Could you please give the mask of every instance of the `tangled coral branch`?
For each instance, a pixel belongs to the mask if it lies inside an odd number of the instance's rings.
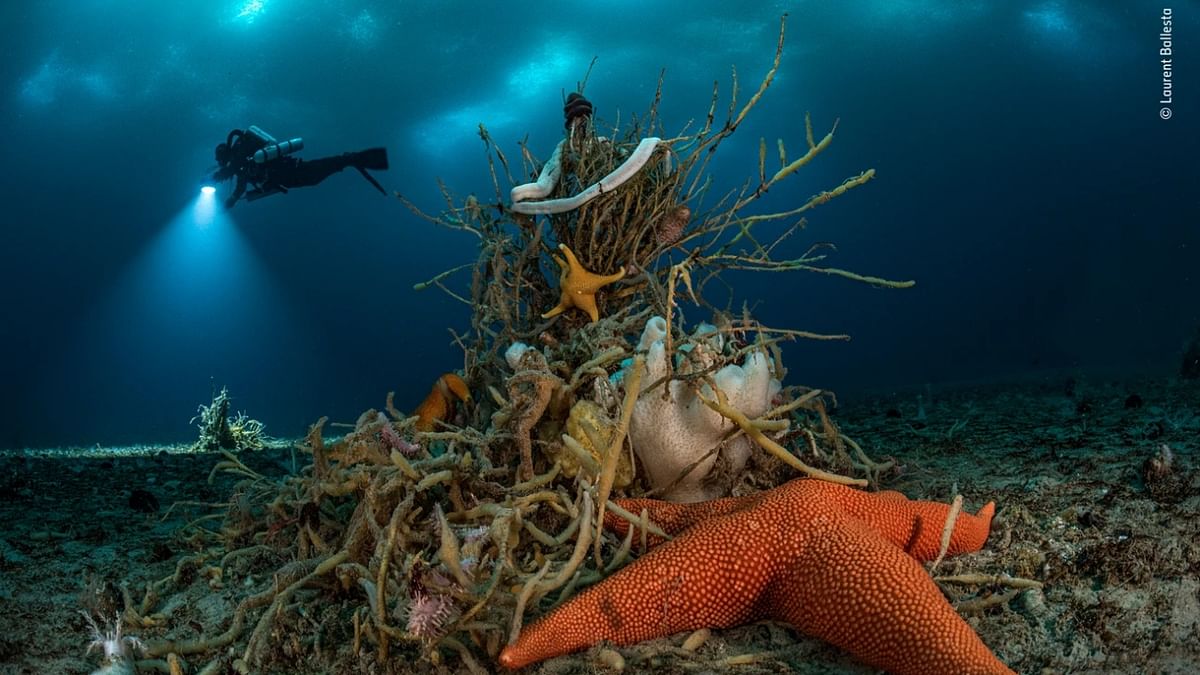
[[[811,467],[767,436],[756,422],[749,419],[742,413],[729,405],[724,394],[715,384],[711,383],[716,398],[710,398],[700,395],[700,400],[708,407],[733,422],[763,448],[782,461],[811,477],[845,485],[866,486],[869,481],[862,479],[853,479]]]

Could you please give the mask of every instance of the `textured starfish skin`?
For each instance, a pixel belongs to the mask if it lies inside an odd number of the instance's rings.
[[[550,318],[572,308],[577,308],[587,313],[593,323],[597,321],[599,316],[595,295],[599,289],[624,277],[624,270],[610,275],[598,275],[587,270],[583,267],[574,254],[566,245],[560,243],[558,247],[566,259],[554,258],[561,269],[560,284],[561,295],[559,304],[541,316],[544,318]]]
[[[649,500],[621,500],[620,505],[636,514],[646,507],[651,519],[675,537],[528,627],[499,657],[501,665],[515,669],[607,640],[624,645],[704,627],[725,628],[763,619],[786,621],[804,633],[839,646],[869,665],[902,675],[1011,674],[947,602],[918,560],[933,559],[938,551],[948,505],[908,500],[897,493],[869,493],[817,480],[799,479],[756,496],[683,505]],[[976,515],[959,515],[948,554],[980,550],[988,534],[995,505],[990,503]],[[614,516],[605,523],[624,530]]]

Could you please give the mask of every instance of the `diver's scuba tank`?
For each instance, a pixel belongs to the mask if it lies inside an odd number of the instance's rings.
[[[263,164],[279,157],[289,155],[304,148],[304,142],[302,138],[297,137],[283,142],[275,142],[255,152],[253,156],[254,163]]]
[[[247,130],[247,134],[254,137],[260,142],[256,145],[262,147],[276,144],[278,141],[271,135],[255,125],[250,125]]]

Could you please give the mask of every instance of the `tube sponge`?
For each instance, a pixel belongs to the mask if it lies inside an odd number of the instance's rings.
[[[725,496],[729,487],[711,473],[718,457],[716,452],[701,460],[719,445],[724,435],[733,428],[733,424],[704,405],[688,384],[679,380],[668,381],[669,396],[665,397],[661,388],[649,392],[645,389],[668,374],[664,340],[668,328],[665,319],[655,316],[646,323],[638,348],[647,352],[646,372],[642,379],[642,392],[634,407],[630,423],[629,438],[651,485],[660,490],[662,499],[679,502],[696,502]],[[712,378],[733,407],[752,419],[768,411],[773,398],[782,387],[772,371],[772,362],[762,350],[749,353],[741,365],[730,364],[717,371]],[[722,337],[711,325],[701,324],[693,334],[691,344],[692,353],[687,362],[701,368],[719,355],[723,345]],[[725,455],[731,476],[736,476],[744,466],[752,448],[752,441],[743,435],[727,442],[720,452]],[[675,482],[687,467],[699,460],[698,465],[682,479]],[[714,395],[708,385],[702,385],[702,393],[706,398]]]

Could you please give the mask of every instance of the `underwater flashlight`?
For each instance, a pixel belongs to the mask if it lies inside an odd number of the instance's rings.
[[[206,185],[201,188],[202,195],[206,196],[210,196],[214,194],[216,190],[215,186]]]

